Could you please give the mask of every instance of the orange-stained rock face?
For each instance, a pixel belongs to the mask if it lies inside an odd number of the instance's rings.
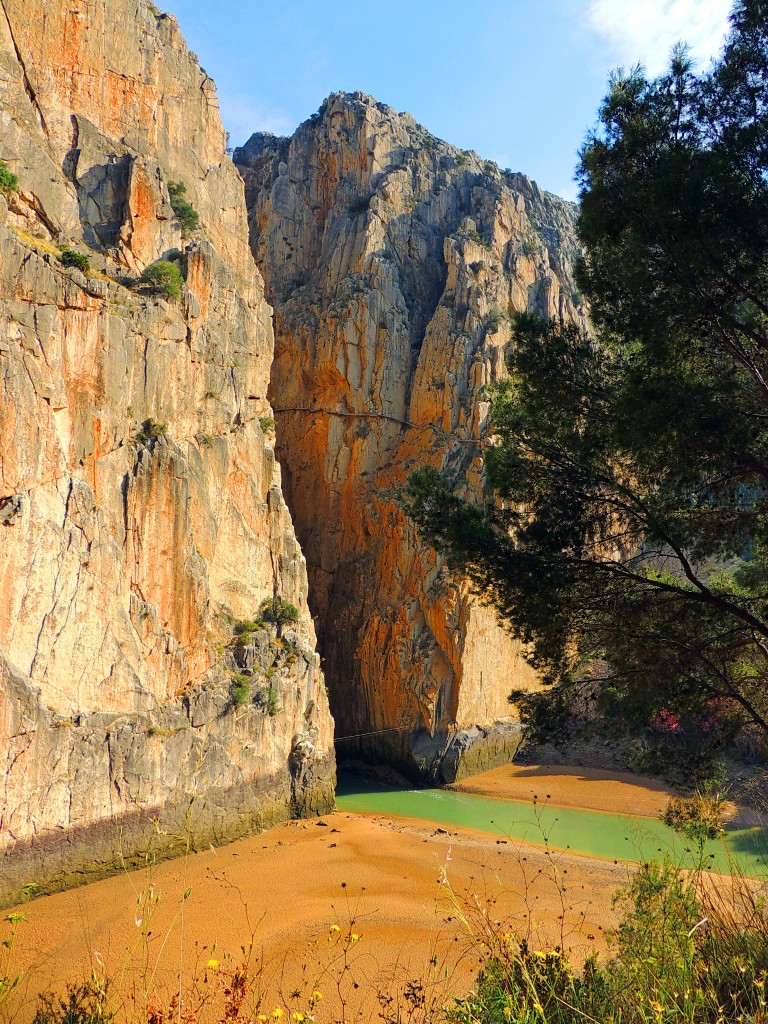
[[[19,193],[0,195],[0,901],[14,899],[26,881],[53,887],[109,870],[119,858],[182,830],[195,845],[243,834],[288,814],[325,810],[333,801],[332,726],[307,603],[306,568],[281,491],[266,391],[273,344],[270,311],[249,250],[242,182],[228,158],[213,86],[186,47],[174,19],[141,0],[4,0],[0,39],[4,71],[0,89],[0,153],[19,178]],[[277,595],[297,606],[300,619],[283,633],[263,623],[238,640],[233,629],[238,620],[256,620],[262,601]],[[148,263],[172,259],[186,279],[179,300],[136,285]],[[202,228],[185,239],[171,209],[168,182],[183,182]],[[60,262],[63,248],[73,248],[91,259],[87,275]],[[239,705],[229,695],[234,675],[248,692]],[[266,691],[276,694],[279,712],[269,714]]]
[[[513,688],[535,687],[538,681],[496,616],[447,575],[443,561],[419,540],[397,497],[410,471],[427,462],[454,471],[469,493],[483,494],[482,451],[490,408],[484,388],[504,375],[512,312],[531,309],[553,317],[578,318],[570,267],[576,250],[573,206],[543,193],[524,176],[504,172],[432,137],[410,118],[358,93],[333,95],[289,140],[257,135],[234,155],[245,177],[252,247],[275,309],[276,351],[271,387],[288,500],[309,565],[311,605],[317,623],[336,722],[338,754],[393,760],[409,772],[449,779],[510,757],[519,739],[506,697]]]

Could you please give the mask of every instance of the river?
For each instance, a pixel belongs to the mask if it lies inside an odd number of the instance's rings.
[[[544,799],[529,802],[458,793],[442,789],[408,789],[385,785],[356,775],[341,772],[337,788],[337,805],[340,810],[369,814],[385,815],[429,821],[441,827],[464,828],[513,841],[617,861],[641,862],[667,855],[687,866],[692,864],[693,853],[682,839],[657,818],[559,806]],[[727,829],[724,841],[708,842],[705,848],[705,866],[720,872],[728,872],[734,863],[749,877],[765,877],[768,873],[768,829],[756,827]]]

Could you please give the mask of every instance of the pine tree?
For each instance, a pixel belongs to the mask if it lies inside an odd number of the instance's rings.
[[[425,533],[448,552],[451,563],[494,599],[547,681],[563,684],[590,676],[620,695],[626,706],[647,720],[664,709],[699,715],[715,712],[755,723],[768,733],[768,0],[741,0],[732,12],[730,36],[721,59],[707,73],[696,75],[684,48],[675,49],[668,74],[649,81],[640,68],[614,74],[595,129],[581,153],[579,234],[584,248],[577,284],[590,301],[594,333],[588,336],[572,325],[519,316],[508,381],[497,388],[493,400],[493,443],[484,460],[495,497],[481,508],[456,499],[452,483],[424,469],[409,480],[407,506]]]

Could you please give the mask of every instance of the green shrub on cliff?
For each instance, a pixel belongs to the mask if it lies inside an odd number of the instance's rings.
[[[251,689],[248,681],[248,677],[242,674],[237,674],[232,677],[229,694],[231,706],[235,708],[241,707],[247,703],[251,694]]]
[[[140,429],[136,434],[134,438],[134,442],[142,446],[147,445],[161,438],[167,436],[167,424],[163,422],[149,418],[143,421]]]
[[[278,597],[274,597],[264,601],[260,610],[261,617],[264,621],[275,624],[278,628],[278,636],[280,633],[283,625],[298,621],[299,614],[297,609],[293,604]]]
[[[348,207],[349,212],[352,216],[356,216],[368,210],[373,194],[370,190],[356,194],[350,201]]]
[[[233,627],[233,632],[236,639],[242,643],[247,643],[253,634],[264,626],[260,620],[238,620]]]
[[[272,718],[280,712],[281,708],[277,692],[271,682],[268,686],[260,688],[254,695],[254,704]]]
[[[0,190],[6,193],[14,192],[18,191],[19,185],[18,177],[15,173],[11,172],[7,164],[4,160],[0,160]]]
[[[150,286],[158,292],[171,299],[177,299],[181,296],[184,280],[180,270],[176,264],[166,260],[158,260],[146,267],[140,278],[141,283]]]
[[[66,267],[72,267],[77,269],[86,274],[90,268],[90,261],[88,256],[70,248],[63,248],[58,258],[60,263]]]
[[[175,216],[182,229],[183,234],[189,234],[199,227],[199,215],[192,205],[185,197],[187,187],[184,183],[170,181],[168,185],[171,206]]]

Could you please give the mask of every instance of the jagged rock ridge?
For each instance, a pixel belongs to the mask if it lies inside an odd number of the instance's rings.
[[[0,858],[0,900],[93,877],[152,843],[165,853],[185,834],[193,845],[232,838],[293,813],[323,811],[333,804],[332,726],[307,603],[305,564],[283,499],[267,390],[273,343],[270,313],[248,246],[242,183],[228,158],[213,85],[187,48],[175,20],[144,0],[3,0],[0,11],[0,155],[19,178],[19,190],[0,193]],[[136,284],[141,270],[161,256],[174,262],[186,280],[178,301]],[[276,595],[297,606],[300,618],[282,630],[264,623],[234,635],[236,620],[255,620],[263,601]],[[202,226],[184,238],[169,201],[169,183],[181,182]],[[61,263],[60,252],[70,246],[91,259],[88,273]],[[239,707],[229,692],[234,675],[240,676]]]
[[[572,319],[584,315],[570,274],[576,251],[574,206],[541,191],[534,183],[436,139],[412,119],[361,93],[332,95],[290,139],[257,133],[234,156],[245,178],[252,248],[275,310],[276,353],[271,384],[287,497],[309,565],[311,597],[336,721],[339,757],[361,754],[428,778],[450,779],[512,756],[520,737],[506,698],[512,687],[536,687],[537,681],[495,615],[447,577],[442,560],[418,539],[397,498],[408,472],[426,461],[453,471],[469,490],[482,494],[481,448],[490,409],[484,388],[504,375],[512,312],[526,310]]]

